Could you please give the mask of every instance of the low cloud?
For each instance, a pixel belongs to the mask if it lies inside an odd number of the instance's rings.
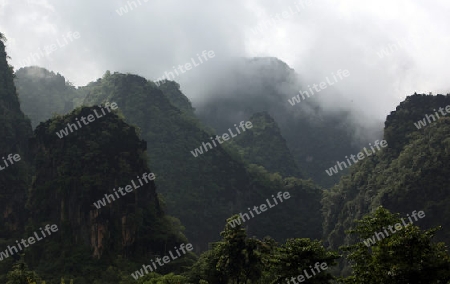
[[[181,85],[183,91],[197,104],[208,98],[207,90],[218,87],[233,76],[228,69],[230,58],[262,56],[277,57],[296,70],[302,85],[313,84],[338,69],[348,69],[352,75],[349,79],[318,94],[317,98],[326,110],[352,109],[383,120],[404,97],[413,93],[449,93],[448,68],[450,39],[448,35],[450,4],[442,0],[427,3],[416,0],[362,2],[354,0],[312,0],[310,5],[256,33],[252,33],[251,29],[277,14],[300,5],[305,1],[234,0],[216,3],[198,0],[187,3],[175,0],[161,1],[151,1],[135,8],[129,13],[120,17],[115,10],[119,7],[127,5],[128,1],[72,1],[38,0],[18,1],[0,0],[0,31],[14,40],[7,45],[10,62],[16,69],[23,66],[18,63],[40,47],[49,45],[68,31],[78,31],[82,37],[63,49],[53,52],[51,60],[43,58],[38,65],[60,73],[77,85],[83,85],[102,76],[106,70],[135,73],[153,80],[173,67],[188,61],[195,54],[204,50],[214,50],[216,56],[213,62],[200,66],[176,79]],[[383,58],[379,58],[377,51],[403,38],[411,39],[411,44]]]

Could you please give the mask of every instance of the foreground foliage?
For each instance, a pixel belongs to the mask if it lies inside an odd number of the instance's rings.
[[[285,244],[279,245],[271,238],[267,237],[262,240],[254,238],[247,238],[246,231],[239,225],[233,228],[228,222],[223,232],[221,233],[222,241],[212,244],[212,249],[202,254],[189,273],[189,279],[191,283],[216,283],[220,284],[237,283],[277,283],[284,280],[285,278],[296,277],[311,265],[317,262],[327,262],[329,267],[335,265],[335,261],[338,257],[337,253],[325,249],[319,241],[315,241],[308,239],[288,239]],[[319,274],[309,281],[309,283],[328,283],[333,278],[327,270]],[[229,222],[238,217],[237,214],[226,221]]]
[[[409,225],[385,238],[378,241],[369,248],[363,242],[359,242],[353,245],[343,247],[344,251],[348,251],[348,259],[353,270],[353,274],[345,279],[342,283],[357,284],[377,284],[381,283],[398,284],[415,283],[419,284],[446,283],[450,280],[450,256],[447,248],[444,243],[433,243],[432,239],[439,228],[422,231],[418,226]],[[376,232],[382,232],[383,228],[401,222],[398,214],[392,214],[386,209],[379,207],[374,213],[364,217],[358,224],[355,229],[349,231],[350,234],[356,235],[360,238],[366,239],[372,236]]]

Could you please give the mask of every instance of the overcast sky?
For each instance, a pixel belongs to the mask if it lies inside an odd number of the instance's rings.
[[[313,0],[309,1],[271,0],[230,0],[222,1],[193,0],[189,1],[173,0],[94,0],[0,0],[0,31],[8,38],[7,50],[12,65],[17,69],[27,65],[38,65],[61,74],[76,85],[83,85],[102,76],[106,70],[135,73],[152,80],[162,76],[165,71],[172,71],[172,67],[189,62],[203,51],[213,50],[216,56],[209,61],[224,62],[230,57],[242,57],[269,56],[281,59],[297,72],[305,84],[319,83],[339,69],[348,69],[351,75],[334,86],[333,91],[323,97],[325,104],[331,107],[337,104],[331,93],[338,92],[354,104],[368,114],[383,118],[408,95],[415,93],[450,93],[450,69],[445,64],[450,62],[450,0],[421,1],[401,0]],[[214,82],[211,76],[219,76],[206,71],[207,61],[176,78],[186,95],[194,101],[199,99],[197,89],[203,84]],[[53,45],[54,49],[47,56],[31,59],[30,53],[45,53],[46,47]],[[259,24],[272,18],[272,23],[255,32]],[[381,58],[378,54],[384,47],[390,52]],[[128,12],[122,11],[120,16],[117,10],[128,5]],[[74,38],[73,33],[78,33],[80,37]],[[67,33],[72,33],[71,41]]]

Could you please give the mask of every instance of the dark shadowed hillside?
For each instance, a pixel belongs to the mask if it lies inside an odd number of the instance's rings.
[[[60,229],[58,233],[40,246],[34,246],[27,256],[30,264],[43,275],[52,274],[52,269],[57,268],[65,275],[85,276],[86,280],[93,279],[85,263],[97,267],[97,273],[111,265],[117,265],[117,256],[138,264],[153,256],[167,253],[167,248],[187,242],[178,221],[164,214],[156,190],[155,181],[141,179],[144,173],[152,173],[147,164],[146,143],[137,136],[135,128],[126,124],[115,113],[109,113],[61,139],[54,133],[80,117],[102,112],[99,106],[79,108],[65,116],[58,116],[38,126],[35,131],[36,137],[34,141],[36,174],[28,200],[27,207],[31,214],[27,233],[32,234],[38,227],[47,224],[56,224]],[[113,190],[133,183],[138,186],[125,195],[114,195]],[[98,208],[92,204],[106,195],[113,194],[106,206]],[[50,258],[54,263],[49,265]],[[155,173],[157,181],[159,175]]]
[[[21,110],[19,100],[13,80],[13,72],[12,67],[8,65],[3,36],[0,32],[0,160],[0,213],[0,242],[3,243],[5,239],[23,232],[24,224],[26,216],[22,206],[26,200],[26,193],[31,179],[30,175],[28,141],[32,134],[30,122],[25,116]]]

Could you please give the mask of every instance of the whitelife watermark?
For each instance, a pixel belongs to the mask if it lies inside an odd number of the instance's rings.
[[[311,88],[309,84],[308,86],[311,96],[314,95],[314,90],[313,92],[312,87],[316,92],[320,92],[320,91],[325,89],[329,86],[333,85],[338,82],[338,81],[334,73],[332,73],[332,75],[334,79],[334,83],[329,80],[328,75],[326,78],[326,82],[323,81],[318,84],[313,84],[313,88],[312,86]],[[310,96],[308,92],[309,91],[306,91],[300,90],[298,95],[292,98],[293,99],[288,99],[288,102],[293,106],[297,103],[301,102],[300,96],[301,94],[303,100],[305,100],[305,95],[309,98]],[[337,76],[342,80],[346,77],[350,76],[350,72],[346,69],[345,70],[339,69],[337,72]],[[317,88],[320,87],[320,89]]]
[[[68,33],[62,35],[62,40],[58,39],[57,38],[56,42],[49,45],[44,46],[44,53],[40,47],[37,52],[31,53],[29,55],[26,59],[19,61],[19,65],[23,66],[21,65],[29,66],[38,61],[42,58],[46,57],[50,60],[52,60],[49,56],[50,54],[54,52],[60,48],[67,46],[69,43],[75,41],[75,40],[80,38],[80,36],[79,32],[75,32],[73,33],[69,31]]]
[[[368,239],[363,241],[366,246],[369,247],[375,244],[376,242],[375,237],[380,241],[385,238],[389,236],[389,234],[386,229],[387,228],[383,227],[384,234],[381,232],[375,233],[372,238],[368,238]],[[403,229],[402,225],[400,223],[396,223],[394,226],[390,225],[388,227],[389,231],[390,229],[391,234],[393,234]],[[425,215],[424,211],[419,211],[417,214],[414,210],[411,215],[416,220],[414,221],[418,221],[417,216],[421,219],[425,217]],[[414,223],[408,213],[407,215],[410,222],[407,225],[402,217],[401,220],[405,228],[408,225]],[[395,230],[392,229],[395,228]]]
[[[250,29],[254,35],[261,33],[261,35],[265,29],[266,31],[269,27],[273,27],[275,26],[283,19],[287,19],[298,13],[302,10],[306,8],[306,6],[311,6],[311,0],[302,0],[297,3],[294,4],[295,8],[293,10],[291,6],[281,12],[271,16],[270,18],[265,20],[259,21],[256,27],[254,28],[250,28]],[[280,17],[281,15],[282,19]]]
[[[153,269],[151,265],[141,265],[144,267],[139,270],[138,270],[131,274],[132,277],[136,280],[145,275],[149,273],[148,269],[152,272],[158,268],[152,258],[152,260],[151,260],[153,267]],[[180,252],[179,252],[177,247],[174,247],[178,256],[179,257],[175,257],[172,253],[172,251],[169,251],[170,259],[167,255],[162,258],[163,263],[161,263],[161,258],[157,257],[156,261],[161,268],[164,264],[168,264],[171,261],[176,259],[181,256]],[[188,252],[193,251],[193,247],[191,243],[185,244],[187,245],[181,244],[179,248],[182,251],[184,255]],[[145,274],[144,275],[144,270],[145,270]]]
[[[134,182],[134,180],[131,180],[131,184],[133,185],[133,188],[130,184],[125,186],[125,188],[119,187],[118,186],[118,190],[121,194],[121,196],[125,196],[128,193],[132,192],[133,190],[138,188],[144,185],[142,181],[139,176],[137,176],[140,186],[137,186]],[[111,203],[110,197],[114,202],[116,200],[112,194],[105,194],[105,197],[93,203],[96,208],[99,209],[102,207],[106,206],[106,201],[108,201],[108,203]],[[149,173],[143,173],[142,178],[146,183],[146,184],[155,179],[155,175],[153,173],[147,174]],[[116,191],[115,187],[113,190],[116,196],[118,200],[120,197]],[[126,192],[125,194],[123,191],[124,189]]]
[[[222,137],[218,136],[217,134],[215,138],[211,137],[210,138],[212,141],[215,147],[217,147],[217,146],[214,140],[216,140],[221,144],[226,141],[230,139],[229,135],[227,133],[223,133]],[[254,125],[249,121],[245,122],[245,128],[244,127],[244,121],[242,121],[239,125],[244,132],[247,130],[244,128],[250,129]],[[203,154],[203,150],[201,145],[199,148],[194,149],[194,151],[190,151],[193,156],[196,157],[201,154]],[[208,142],[202,142],[202,144],[205,150],[206,153],[208,150],[206,146],[209,146],[211,150],[212,149],[212,145]],[[238,136],[236,135],[238,134],[234,135],[230,128],[228,130],[231,135],[231,138]],[[239,135],[241,133],[235,123],[234,125]],[[221,137],[225,141],[221,141],[220,139]]]
[[[178,69],[181,73],[185,73],[190,70],[194,67],[196,67],[202,64],[203,62],[199,54],[196,54],[197,58],[200,62],[201,63],[197,64],[193,57],[191,60],[193,67],[190,62],[188,62],[183,65],[178,65]],[[158,86],[161,84],[160,81],[168,80],[169,79],[169,75],[172,77],[171,80],[174,80],[176,76],[170,71],[168,72],[166,71],[163,76],[158,78],[155,80],[155,84]],[[207,52],[205,49],[202,53],[203,59],[204,57],[205,62],[209,60],[207,59],[210,58],[210,59],[215,57],[215,53],[211,50]],[[177,76],[179,76],[180,75],[175,67],[173,65],[173,69]],[[187,69],[183,71],[183,67]]]
[[[332,167],[328,170],[325,170],[328,175],[331,176],[338,173],[338,171],[337,167],[339,166],[340,170],[344,169],[340,166],[343,164],[347,169],[347,164],[344,162],[337,162],[336,166]],[[354,154],[350,155],[350,157],[353,161],[355,164],[360,160],[362,160],[365,158],[364,153],[360,152],[355,156]],[[382,139],[380,143],[378,139],[374,142],[375,146],[378,150],[382,150],[381,149],[379,145],[384,148],[388,146],[387,141]],[[365,153],[367,156],[371,156],[375,151],[375,150],[370,142],[369,144],[373,152],[367,152],[367,151],[366,147],[363,148]],[[349,165],[349,167],[352,165],[350,161],[346,155],[345,157]],[[357,156],[358,160],[354,160]]]
[[[316,262],[315,266],[314,264],[314,269],[313,269],[311,265],[310,268],[312,275],[308,275],[308,273],[305,268],[305,270],[303,270],[304,274],[301,274],[296,277],[291,277],[290,281],[288,278],[285,279],[288,284],[289,284],[291,280],[293,284],[297,284],[306,281],[304,280],[309,279],[316,275],[316,273],[314,270],[315,268],[318,274],[319,273],[323,271],[328,269],[327,263],[325,262],[320,263],[320,269],[319,266],[319,262]],[[298,280],[299,282],[295,281]],[[306,275],[306,279],[305,278]]]
[[[436,119],[435,116],[431,114],[431,115],[426,114],[424,119],[422,120],[420,120],[416,123],[414,123],[417,129],[421,129],[421,128],[426,126],[427,125],[426,120],[428,120],[428,123],[431,123],[430,117],[433,118],[433,122],[437,120]],[[444,112],[444,108],[441,107],[438,109],[444,117],[446,114],[450,114],[450,105],[447,105],[445,108],[446,113]],[[438,119],[440,118],[438,113],[434,108],[433,111],[435,111],[435,115],[436,115]]]
[[[4,167],[3,168],[0,162],[0,171],[1,171],[14,164],[14,162],[17,162],[21,160],[21,158],[19,154],[14,154],[14,156],[11,152],[6,159],[4,158],[6,157],[2,157],[3,161],[3,164],[6,166]],[[8,163],[9,160],[9,165]]]
[[[78,130],[76,124],[72,123],[68,123],[66,127],[55,133],[61,139],[66,136],[67,136],[74,131],[73,129]],[[83,116],[79,119],[85,124],[83,125],[87,125],[91,122],[95,122],[95,118],[93,114],[91,114],[86,117]],[[108,114],[111,110],[115,110],[118,108],[116,103],[114,102],[110,104],[109,102],[105,102],[105,107],[108,111]],[[103,108],[104,107],[98,106],[100,107],[103,114],[104,115],[99,115],[95,109],[93,111],[96,117],[99,118],[106,114]],[[77,117],[76,120],[77,125],[78,123],[79,128],[83,128],[80,122]],[[86,118],[87,120],[89,122],[86,122]],[[69,132],[70,129],[70,133]]]
[[[19,247],[19,251],[16,246],[7,246],[7,248],[4,252],[0,250],[0,261],[2,261],[5,257],[5,259],[14,254],[12,249],[14,249],[16,254],[17,253],[23,250],[22,245],[21,247],[21,243],[25,248],[35,243],[35,238],[31,236],[27,240],[21,239],[20,244],[18,240],[16,240],[17,246]],[[47,224],[44,230],[48,233],[46,234],[51,235],[51,232],[57,232],[58,228],[56,224],[51,225]],[[38,234],[34,231],[34,235],[36,238],[38,242],[46,237],[47,237],[42,228],[39,228],[41,231],[42,238],[40,238]],[[28,240],[28,244],[27,246],[27,242]]]
[[[249,221],[251,219],[247,213],[240,213],[239,218],[234,219],[228,222],[231,227],[234,228],[238,225],[241,225],[241,221],[239,220],[240,218],[244,222],[246,221],[244,217],[245,215]],[[290,198],[290,196],[289,192],[278,192],[277,197],[280,201],[282,204],[283,200],[286,200]],[[266,205],[267,204],[262,204],[259,206],[260,212],[258,211],[258,207],[256,206],[253,207],[253,211],[259,215],[260,214],[268,209]],[[276,205],[272,205],[269,201],[269,199],[266,199],[266,202],[269,207],[270,208],[274,207],[279,204],[273,194],[272,196],[273,200],[275,204]],[[253,218],[255,217],[252,211],[252,209],[248,208],[249,212]]]
[[[394,43],[389,44],[386,46],[381,48],[377,53],[378,57],[381,59],[385,57],[387,57],[391,55],[395,52],[403,48],[410,47],[414,46],[416,41],[421,39],[414,36],[410,36],[410,37],[403,38],[399,40],[398,40]]]
[[[122,16],[127,13],[130,12],[139,6],[143,5],[141,2],[141,1],[145,3],[149,2],[149,0],[137,0],[137,4],[136,1],[127,1],[127,5],[122,6],[115,10],[118,15],[121,16]],[[134,7],[132,6],[133,4],[134,6]]]
[[[0,0],[0,15],[3,11],[2,9],[8,5],[9,5],[9,0]],[[38,1],[34,0],[26,0],[25,3],[27,3],[28,6],[30,6],[30,4],[35,5],[39,5],[40,3]],[[15,1],[17,3],[21,1]]]

